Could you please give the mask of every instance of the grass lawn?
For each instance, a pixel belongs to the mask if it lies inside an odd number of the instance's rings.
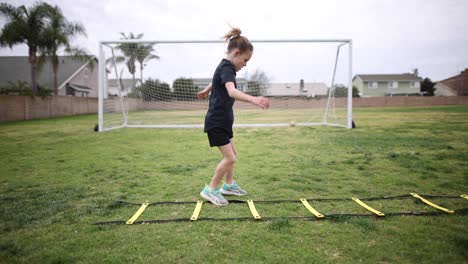
[[[149,206],[139,220],[187,218],[191,216],[200,191],[209,180],[220,157],[219,151],[208,147],[206,135],[200,129],[120,129],[98,134],[93,130],[97,115],[5,123],[0,123],[0,263],[212,263],[430,263],[468,263],[468,215],[365,217],[347,217],[330,220],[312,221],[281,219],[270,221],[208,221],[134,225],[92,225],[99,221],[128,220],[139,206],[118,204],[115,200],[125,200],[130,202],[193,201],[194,204]],[[357,128],[352,130],[330,127],[262,128],[236,129],[235,136],[238,155],[235,172],[238,183],[250,193],[245,199],[268,200],[311,198],[341,198],[404,195],[411,193],[441,195],[459,195],[468,193],[468,106],[445,107],[371,108],[353,110]],[[437,210],[413,199],[371,201],[367,203],[382,212],[433,211]],[[256,204],[257,210],[264,217],[311,216],[300,203],[294,204]],[[226,218],[251,216],[246,204],[233,204],[221,208],[204,203],[200,217]],[[313,202],[313,206],[323,214],[346,213],[362,214],[367,211],[350,200]],[[468,208],[468,199],[429,199],[449,209]]]

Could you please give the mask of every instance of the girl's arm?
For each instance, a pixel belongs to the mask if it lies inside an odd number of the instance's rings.
[[[212,83],[210,82],[203,90],[197,93],[197,98],[200,99],[204,99],[208,98],[208,96],[212,88]]]
[[[230,97],[235,99],[238,100],[251,103],[260,107],[264,109],[268,109],[270,105],[269,99],[261,96],[255,97],[242,92],[236,89],[234,83],[232,82],[227,82],[225,85],[226,88]]]

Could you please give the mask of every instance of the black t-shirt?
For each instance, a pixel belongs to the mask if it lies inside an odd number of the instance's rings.
[[[228,92],[225,86],[226,82],[233,82],[236,88],[237,87],[236,80],[236,72],[233,64],[228,59],[223,59],[216,69],[212,81],[212,87],[209,102],[209,108],[205,118],[205,122],[204,131],[206,132],[213,128],[222,128],[228,131],[232,131],[233,121],[234,123],[233,105],[235,100],[229,96]]]

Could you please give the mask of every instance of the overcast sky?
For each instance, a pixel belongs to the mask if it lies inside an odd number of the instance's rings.
[[[85,26],[88,36],[76,39],[73,43],[86,49],[93,54],[98,55],[98,41],[103,40],[115,40],[120,38],[119,32],[144,33],[144,39],[153,40],[210,40],[219,39],[229,28],[227,23],[241,28],[244,35],[251,39],[321,39],[336,38],[353,40],[353,74],[388,74],[410,72],[414,68],[418,68],[421,77],[430,77],[434,82],[457,74],[468,66],[468,0],[290,0],[284,1],[262,0],[258,1],[248,0],[227,1],[221,0],[98,0],[47,0],[46,2],[58,5],[70,21],[80,22]],[[0,48],[0,55],[27,55],[27,48],[18,46],[12,50],[8,48]],[[9,4],[30,6],[36,1],[14,0],[6,0]],[[0,18],[0,27],[4,26],[5,20]],[[277,67],[282,67],[281,61],[277,61]],[[273,59],[277,54],[270,54]]]

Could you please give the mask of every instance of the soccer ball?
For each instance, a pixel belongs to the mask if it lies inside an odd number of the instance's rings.
[[[289,123],[289,127],[295,127],[296,124],[294,120],[291,120]]]

